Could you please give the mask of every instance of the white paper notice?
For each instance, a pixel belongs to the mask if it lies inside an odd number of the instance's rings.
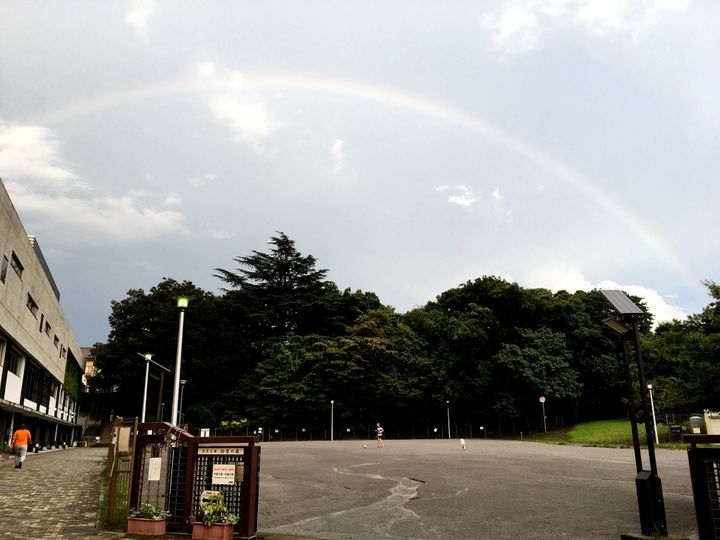
[[[212,484],[217,485],[232,485],[235,481],[235,464],[213,464],[212,477]]]

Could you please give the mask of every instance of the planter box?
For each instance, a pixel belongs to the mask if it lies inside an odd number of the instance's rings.
[[[192,540],[232,540],[234,526],[229,524],[218,524],[207,526],[201,523],[193,523]]]
[[[166,527],[167,521],[166,519],[158,520],[143,518],[127,518],[127,533],[129,534],[153,536],[161,536],[166,534]]]

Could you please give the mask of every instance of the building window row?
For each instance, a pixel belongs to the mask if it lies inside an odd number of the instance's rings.
[[[24,270],[23,266],[16,254],[12,251],[11,259],[4,255],[0,272],[0,281],[5,283],[7,275],[7,268],[11,266],[20,278]],[[39,307],[37,303],[29,292],[27,296],[26,306],[36,319],[38,317]],[[40,320],[39,331],[44,331],[48,337],[52,337],[52,325],[44,318],[44,314],[40,314]],[[58,335],[53,335],[53,344],[59,351],[60,357],[65,358],[67,350],[61,343]]]

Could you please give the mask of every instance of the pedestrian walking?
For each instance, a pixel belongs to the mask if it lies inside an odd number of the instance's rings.
[[[12,436],[11,444],[13,448],[15,460],[15,468],[22,468],[22,465],[25,460],[28,448],[32,439],[31,433],[23,423],[20,428]]]
[[[376,439],[377,447],[383,447],[384,445],[383,438],[384,430],[380,423],[377,423],[375,431],[376,435]]]

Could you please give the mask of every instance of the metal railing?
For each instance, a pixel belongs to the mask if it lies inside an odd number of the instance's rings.
[[[720,447],[708,447],[698,448],[696,444],[720,444],[720,435],[685,435],[682,440],[692,446],[687,449],[694,500],[700,540],[720,540]]]

